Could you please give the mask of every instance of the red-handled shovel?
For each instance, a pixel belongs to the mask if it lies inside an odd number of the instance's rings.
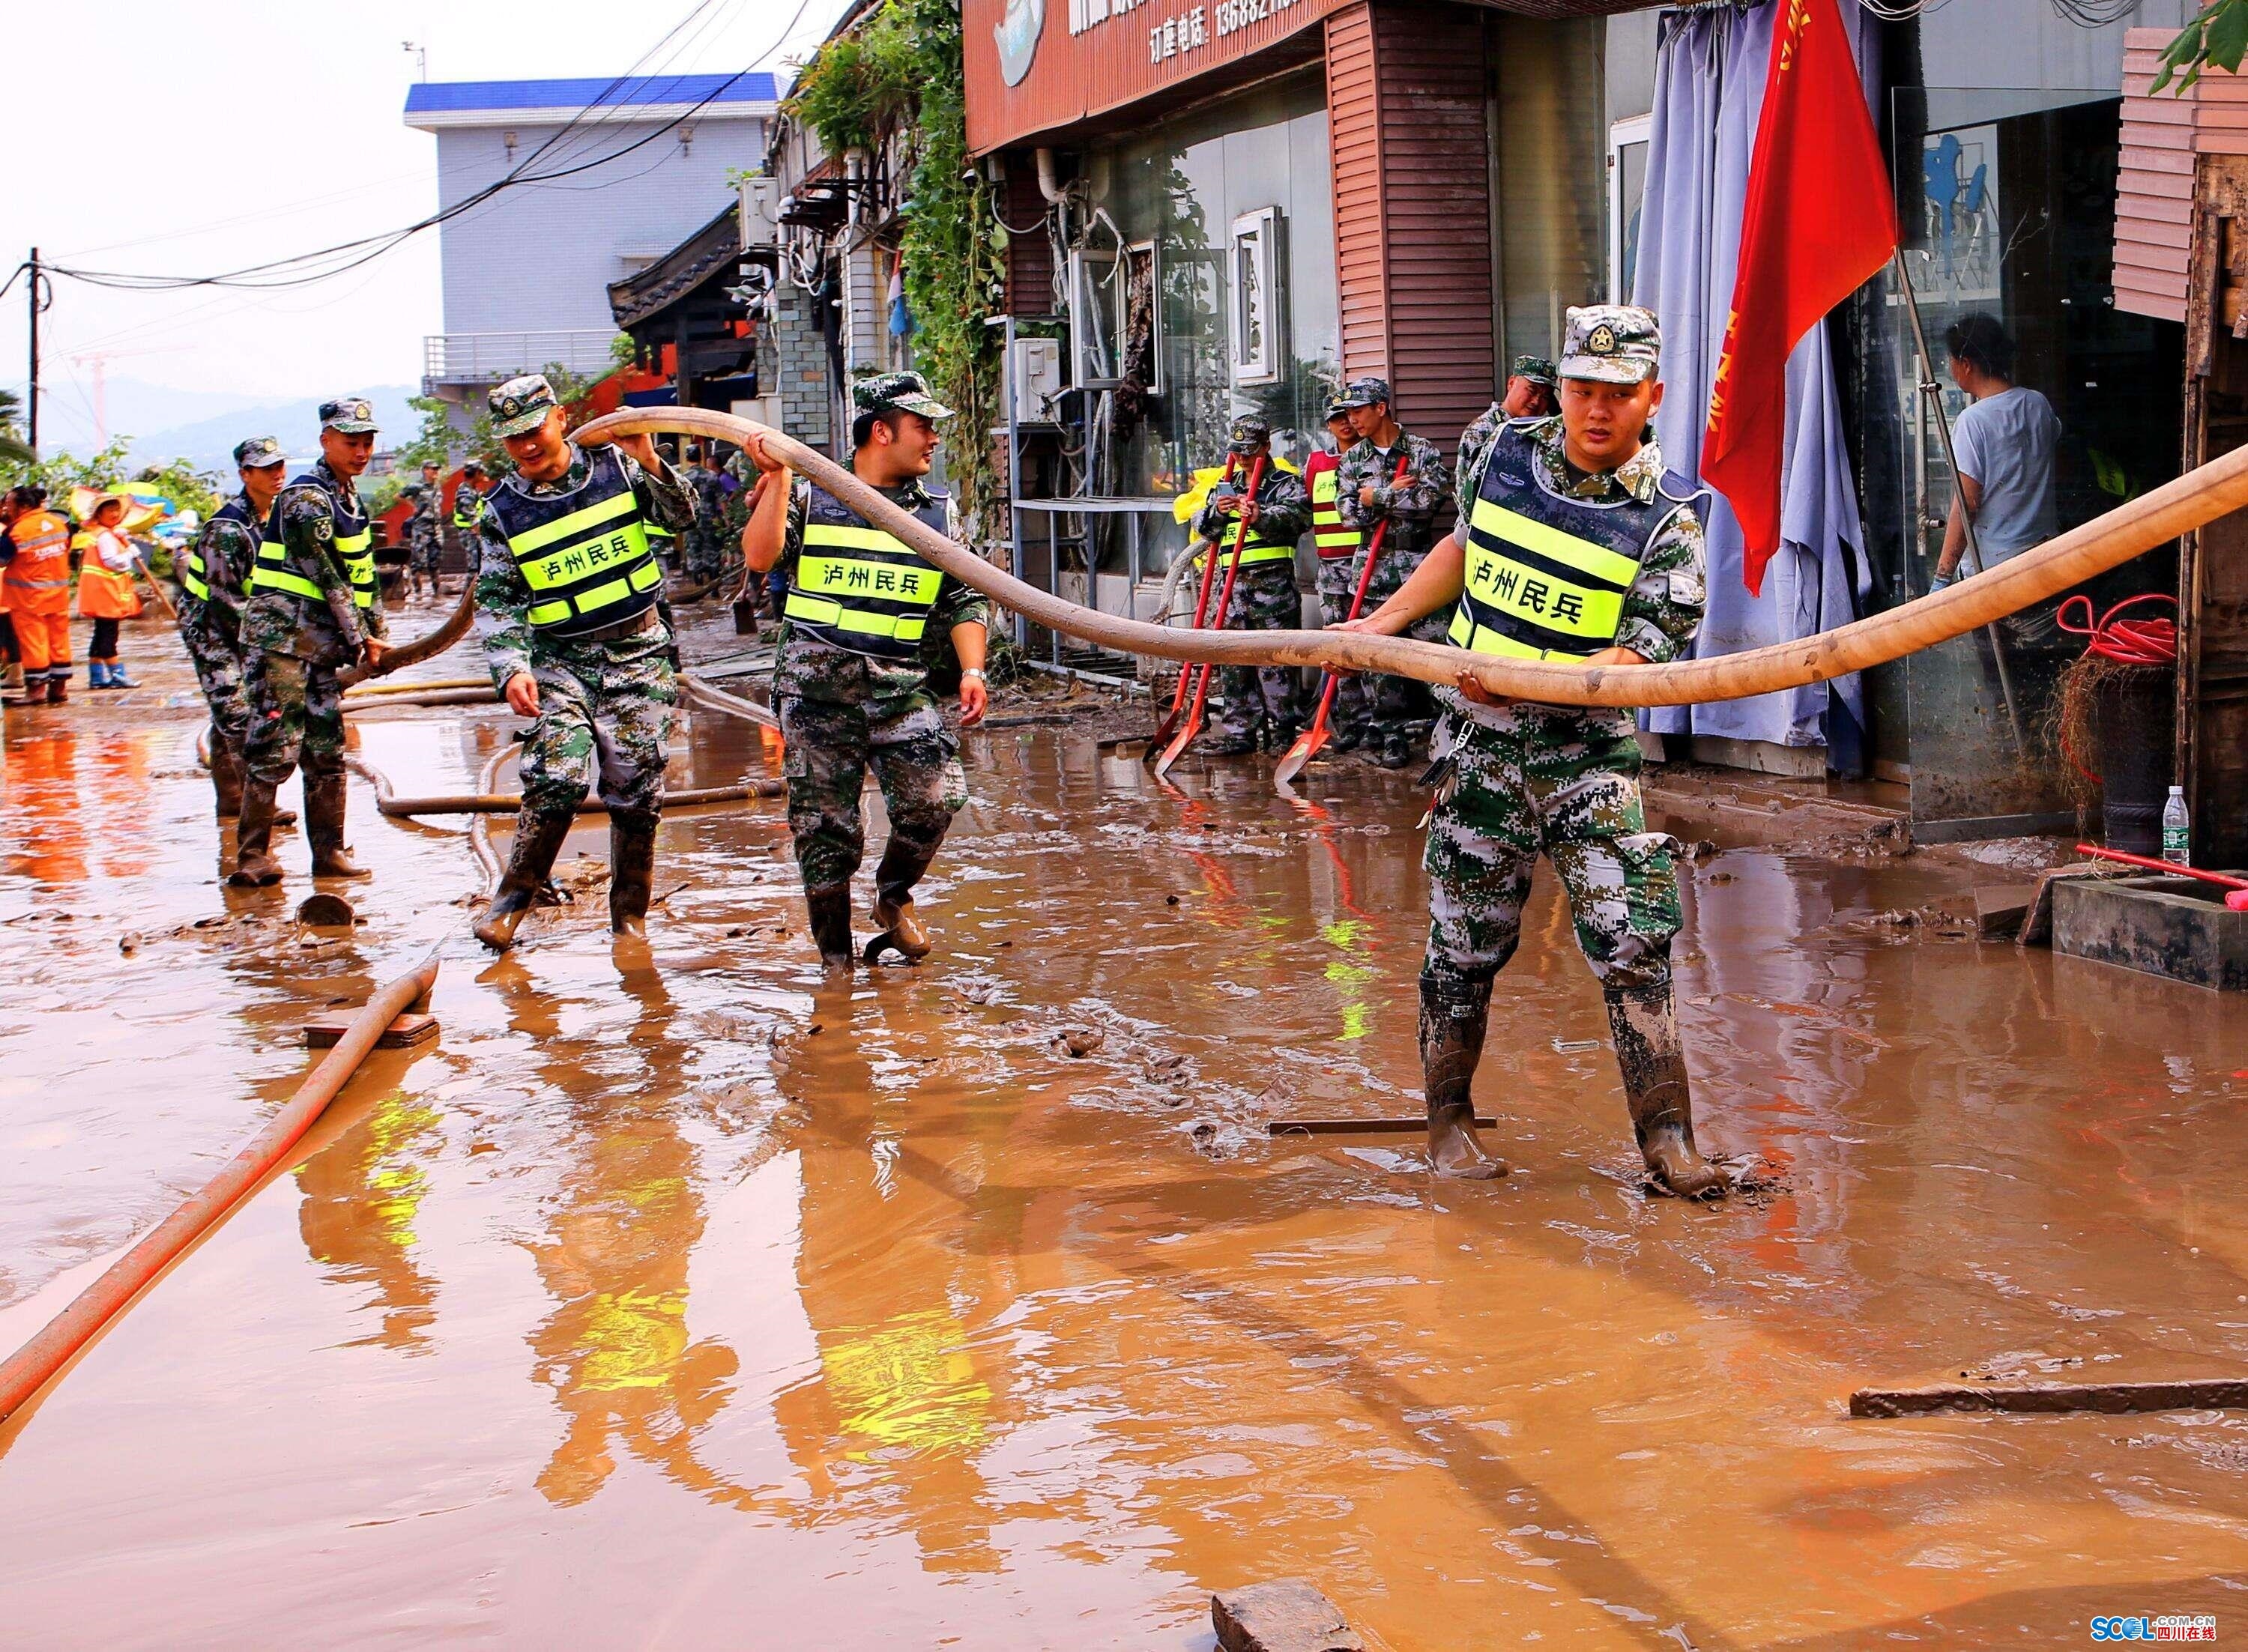
[[[2077,852],[2087,856],[2199,881],[2227,888],[2224,904],[2231,911],[2248,911],[2248,881],[2174,863],[2080,842]]]
[[[1213,668],[1206,662],[1197,668],[1196,683],[1186,721],[1157,760],[1153,773],[1162,778],[1202,730],[1209,686]],[[1223,587],[1210,621],[1210,629],[1223,630],[1244,550],[1249,525],[1245,514],[1238,518]],[[1266,463],[1261,455],[1252,462],[1244,502],[1255,501]]]
[[[1340,681],[1331,671],[1325,675],[1323,691],[1312,723],[1292,745],[1275,767],[1275,786],[1284,792],[1331,737],[1330,714]],[[1346,620],[1359,617],[1386,534],[1388,523],[1387,518],[1377,524],[1367,546],[1366,560]],[[1393,487],[1402,483],[1408,468],[1409,456],[1401,453],[1393,478]]]
[[[1189,692],[1190,669],[1182,662],[1179,672],[1172,705],[1152,735],[1142,754],[1142,761],[1153,759],[1164,750],[1177,725]],[[1198,597],[1191,629],[1203,627],[1218,562],[1218,537],[1206,539]],[[1230,484],[1236,473],[1239,455],[1229,452],[1223,481]]]

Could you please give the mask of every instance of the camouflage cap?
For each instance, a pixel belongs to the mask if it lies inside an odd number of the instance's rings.
[[[488,394],[488,406],[496,435],[504,438],[526,435],[542,426],[549,411],[559,404],[550,381],[542,374],[533,374],[511,379],[495,387]]]
[[[377,430],[371,403],[362,397],[343,397],[322,402],[318,409],[321,426],[346,435],[372,434]]]
[[[231,451],[237,469],[264,469],[285,463],[285,456],[276,437],[260,436],[243,440],[236,444]]]
[[[469,459],[463,467],[463,476],[487,474],[487,469],[479,459]]]
[[[1347,409],[1390,402],[1392,398],[1390,387],[1387,380],[1375,376],[1365,376],[1350,380],[1336,405]]]
[[[1330,401],[1324,413],[1323,422],[1332,422],[1336,420],[1347,418],[1350,407],[1348,402],[1339,398]]]
[[[1244,455],[1252,453],[1268,443],[1271,436],[1269,422],[1263,415],[1251,411],[1235,415],[1231,422],[1229,435],[1230,451]]]
[[[934,421],[952,417],[953,410],[936,400],[921,374],[904,372],[879,374],[860,380],[851,387],[854,415],[875,414],[894,410],[914,413]]]
[[[1567,312],[1565,340],[1559,371],[1563,378],[1635,385],[1660,376],[1661,328],[1654,312],[1635,305],[1601,305],[1571,308]]]
[[[1514,358],[1509,376],[1522,378],[1532,383],[1552,388],[1558,382],[1552,362],[1546,358],[1524,353]]]

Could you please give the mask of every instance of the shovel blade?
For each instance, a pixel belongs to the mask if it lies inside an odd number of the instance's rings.
[[[1276,787],[1284,789],[1290,785],[1302,771],[1312,757],[1328,743],[1331,732],[1324,718],[1319,720],[1293,743],[1277,764],[1274,774]]]
[[[1201,731],[1203,721],[1197,706],[1196,713],[1162,751],[1155,765],[1154,773],[1158,779],[1165,777],[1170,769]]]

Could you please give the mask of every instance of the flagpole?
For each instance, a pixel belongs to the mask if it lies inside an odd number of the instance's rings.
[[[1984,571],[1972,511],[1959,483],[1959,475],[1948,416],[1937,382],[1932,377],[1932,364],[1916,293],[1905,260],[1902,237],[1892,257],[1916,341],[1918,369],[1917,388],[1933,410],[1947,469],[1953,477],[1956,502],[1964,533],[1964,555],[1970,577]],[[2026,756],[2029,746],[2012,684],[2005,643],[1995,623],[1984,628],[1992,650],[2002,698],[2019,752]]]

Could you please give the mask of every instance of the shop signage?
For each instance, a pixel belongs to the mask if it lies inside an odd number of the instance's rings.
[[[963,0],[969,139],[977,154],[1027,140],[1060,135],[1077,122],[1118,110],[1255,53],[1313,24],[1350,0]],[[1056,27],[1045,28],[1050,10]]]

